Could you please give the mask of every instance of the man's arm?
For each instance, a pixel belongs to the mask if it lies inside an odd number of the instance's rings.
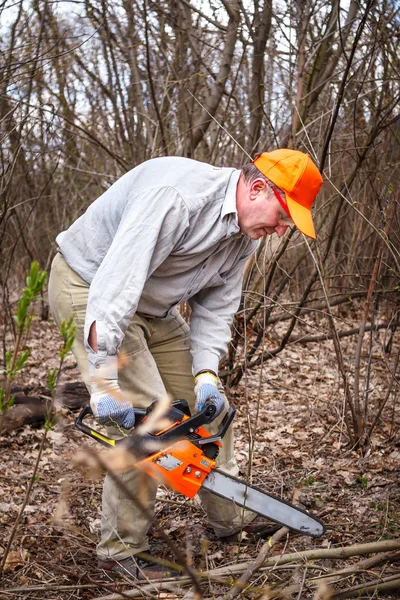
[[[188,217],[186,206],[173,188],[154,188],[129,201],[113,241],[98,270],[90,286],[85,325],[85,344],[90,364],[94,367],[107,363],[107,358],[116,356],[123,339],[124,333],[136,310],[146,281],[151,274],[169,255],[187,227]],[[115,368],[109,377],[116,377]]]
[[[223,391],[223,387],[218,377],[219,361],[226,353],[231,336],[230,326],[240,301],[244,268],[250,253],[248,251],[234,266],[220,286],[204,289],[189,301],[192,308],[191,319],[191,350],[193,357],[193,372],[195,376],[195,384],[196,405],[198,410],[202,409],[209,400],[216,405],[216,416],[220,414],[226,406],[226,398]]]
[[[188,222],[186,208],[173,188],[159,189],[155,188],[128,203],[114,239],[93,280],[90,287],[85,324],[85,346],[88,354],[89,372],[91,380],[91,395],[90,404],[94,414],[100,423],[130,429],[135,424],[135,414],[131,403],[121,392],[118,382],[118,365],[117,354],[123,339],[125,330],[135,312],[147,278],[165,259],[171,252],[183,233]]]

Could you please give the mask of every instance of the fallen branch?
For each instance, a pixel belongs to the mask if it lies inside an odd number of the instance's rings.
[[[367,290],[359,290],[346,294],[342,294],[334,295],[329,297],[329,303],[330,307],[337,306],[343,304],[353,303],[355,299],[362,298],[367,295]],[[280,304],[282,311],[268,318],[268,325],[270,325],[291,319],[293,315],[292,311],[298,304],[291,302],[293,303],[284,303]],[[326,299],[311,299],[309,304],[304,305],[301,309],[301,318],[308,314],[311,314],[315,312],[323,312],[327,307]],[[397,288],[391,288],[387,290],[378,290],[376,294],[387,297],[387,294],[393,293],[397,293]],[[265,297],[272,302],[266,306],[264,302],[259,302],[256,307],[260,308],[264,307],[268,309],[278,304],[271,299],[273,298]],[[254,315],[253,310],[247,318],[248,323]],[[255,293],[250,291],[250,295]]]
[[[12,588],[6,588],[2,590],[2,594],[10,594],[15,595],[28,593],[32,592],[41,593],[48,591],[70,591],[82,589],[111,588],[115,588],[116,586],[115,582],[111,583],[99,582],[95,582],[91,584],[82,584],[78,583],[74,584],[56,585],[43,585],[23,586]]]
[[[325,333],[323,334],[306,336],[302,334],[289,338],[289,344],[300,343],[307,343],[330,340],[334,337],[331,334]],[[377,331],[383,329],[388,329],[393,326],[386,323],[382,323],[377,325],[370,325],[365,327],[365,331]],[[360,329],[359,327],[350,330],[344,331],[338,331],[337,334],[339,338],[345,337],[349,337],[359,333]],[[400,325],[398,321],[394,323],[395,326]]]
[[[305,334],[301,334],[294,336],[290,336],[287,342],[288,345],[297,344],[313,343],[323,341],[331,340],[334,337],[329,333],[324,333],[322,334],[305,336]],[[252,369],[269,360],[280,353],[282,350],[281,344],[273,349],[266,350],[258,355],[255,359],[247,364],[246,369]],[[365,327],[365,331],[387,329],[398,326],[400,322],[397,321],[393,323],[384,323],[376,325],[370,325]],[[242,373],[244,368],[242,364],[238,364],[228,371],[222,371],[221,375],[222,379],[232,375],[238,376],[237,373]],[[337,334],[338,338],[349,337],[360,333],[360,328],[358,327],[345,331],[338,331]]]
[[[263,568],[276,565],[281,565],[296,562],[317,559],[340,559],[382,552],[392,552],[400,549],[400,538],[392,540],[386,540],[362,544],[357,544],[350,546],[338,548],[318,548],[301,552],[289,553],[278,557],[274,557],[264,562],[262,566]],[[225,567],[221,567],[208,572],[211,575],[221,575],[242,572],[248,568],[252,563],[246,562]]]

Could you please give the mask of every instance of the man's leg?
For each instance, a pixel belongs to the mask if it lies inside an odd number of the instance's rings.
[[[121,560],[149,549],[147,534],[151,522],[149,515],[153,515],[157,489],[157,480],[134,468],[121,475],[116,482],[108,474],[105,479],[103,490],[101,536],[101,540],[97,548],[99,558],[111,557],[115,560]],[[167,394],[156,364],[148,348],[147,343],[151,333],[148,321],[136,314],[126,331],[124,341],[119,352],[124,353],[126,365],[119,372],[119,383],[122,392],[126,391],[133,399],[134,407],[147,408],[152,402],[166,398]],[[132,499],[132,495],[140,501],[147,509],[145,514]],[[130,494],[125,493],[117,483],[121,480]]]
[[[137,495],[147,507],[149,512],[153,513],[157,484],[155,480],[135,470],[131,470],[121,475],[120,479],[129,490],[128,496],[108,474],[105,479],[103,490],[101,537],[97,550],[100,558],[112,558],[119,561],[127,557],[148,549],[147,531],[150,525],[150,519],[131,501],[130,494]],[[166,391],[154,360],[147,347],[147,338],[152,334],[146,321],[136,315],[128,328],[121,350],[126,354],[127,365],[119,374],[119,381],[122,391],[126,391],[135,397],[135,406],[147,407],[152,401],[166,397]],[[61,254],[57,254],[52,265],[49,286],[49,299],[52,312],[57,325],[73,316],[77,327],[72,350],[77,361],[83,380],[90,389],[86,351],[84,347],[84,325],[89,287],[67,264]]]
[[[166,388],[173,399],[184,399],[188,401],[192,413],[194,412],[195,404],[194,385],[192,371],[192,361],[190,350],[189,327],[177,310],[166,318],[152,320],[149,324],[152,329],[152,334],[148,342],[149,349],[153,356]],[[200,490],[199,495],[207,512],[208,519],[217,536],[225,536],[237,532],[245,525],[251,522],[256,515],[249,511],[244,511],[231,502],[223,499],[205,490]],[[233,476],[238,476],[238,467],[234,455],[233,440],[233,429],[231,425],[223,440],[223,446],[220,450],[217,462],[219,468]],[[206,428],[213,434],[216,433],[225,413],[225,412]],[[228,404],[226,399],[226,408]]]

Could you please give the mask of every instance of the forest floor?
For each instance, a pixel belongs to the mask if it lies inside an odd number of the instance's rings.
[[[343,417],[343,392],[332,341],[288,346],[284,353],[247,375],[229,397],[236,408],[236,454],[242,477],[246,477],[252,455],[251,480],[254,485],[289,501],[294,498],[326,524],[326,534],[318,540],[292,533],[286,535],[268,550],[276,565],[253,574],[245,594],[251,597],[273,598],[280,596],[276,590],[289,586],[281,597],[312,598],[314,588],[309,579],[328,575],[366,559],[362,551],[351,559],[318,558],[322,551],[387,540],[400,540],[400,408],[398,383],[365,452],[361,453],[350,447]],[[189,598],[187,580],[175,581],[164,592],[124,580],[115,583],[97,568],[95,547],[99,537],[102,482],[77,469],[74,459],[84,447],[101,448],[74,428],[75,413],[61,408],[56,426],[48,432],[36,477],[6,562],[0,588],[0,598],[47,598],[51,599],[104,598],[117,591],[150,597]],[[261,550],[265,552],[264,540],[225,544],[215,538],[207,522],[206,514],[197,499],[188,500],[160,486],[156,508],[156,519],[169,539],[184,553],[189,563],[199,572],[209,572],[200,581],[205,598],[222,597],[231,586],[230,565],[247,565],[255,561]],[[23,503],[45,429],[27,427],[0,438],[0,557],[4,550]],[[35,320],[30,337],[31,357],[18,385],[46,386],[47,373],[58,363],[59,338],[54,323]],[[334,598],[347,597],[339,594],[364,582],[400,581],[399,550],[368,569],[363,562],[333,587]],[[399,350],[400,340],[394,339],[391,357],[384,354],[383,334],[376,336],[370,385],[370,415],[374,414],[385,395],[391,376],[386,367]],[[152,528],[150,538],[154,554],[163,559],[176,560],[164,538]],[[71,355],[67,360],[61,383],[80,380]],[[346,338],[343,344],[348,361],[354,356],[355,338]],[[299,555],[284,566],[277,566],[278,556],[291,552]],[[313,549],[317,553],[312,560],[301,559],[300,552]],[[386,597],[395,598],[398,590],[386,591]],[[331,597],[326,590],[320,592],[320,598]],[[272,337],[280,333],[276,328],[267,335]],[[373,597],[372,590],[358,597]]]

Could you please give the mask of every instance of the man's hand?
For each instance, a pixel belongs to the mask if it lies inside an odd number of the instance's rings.
[[[104,380],[104,385],[92,384],[92,392],[90,400],[90,405],[95,416],[100,424],[111,426],[118,426],[128,430],[133,427],[135,422],[135,413],[132,404],[124,399],[123,395],[119,387],[117,380]]]
[[[204,408],[206,401],[210,401],[214,403],[216,407],[215,418],[225,409],[225,399],[218,387],[220,384],[218,377],[210,372],[199,373],[195,378],[195,387],[194,389],[196,397],[196,407],[198,411],[202,410]]]

